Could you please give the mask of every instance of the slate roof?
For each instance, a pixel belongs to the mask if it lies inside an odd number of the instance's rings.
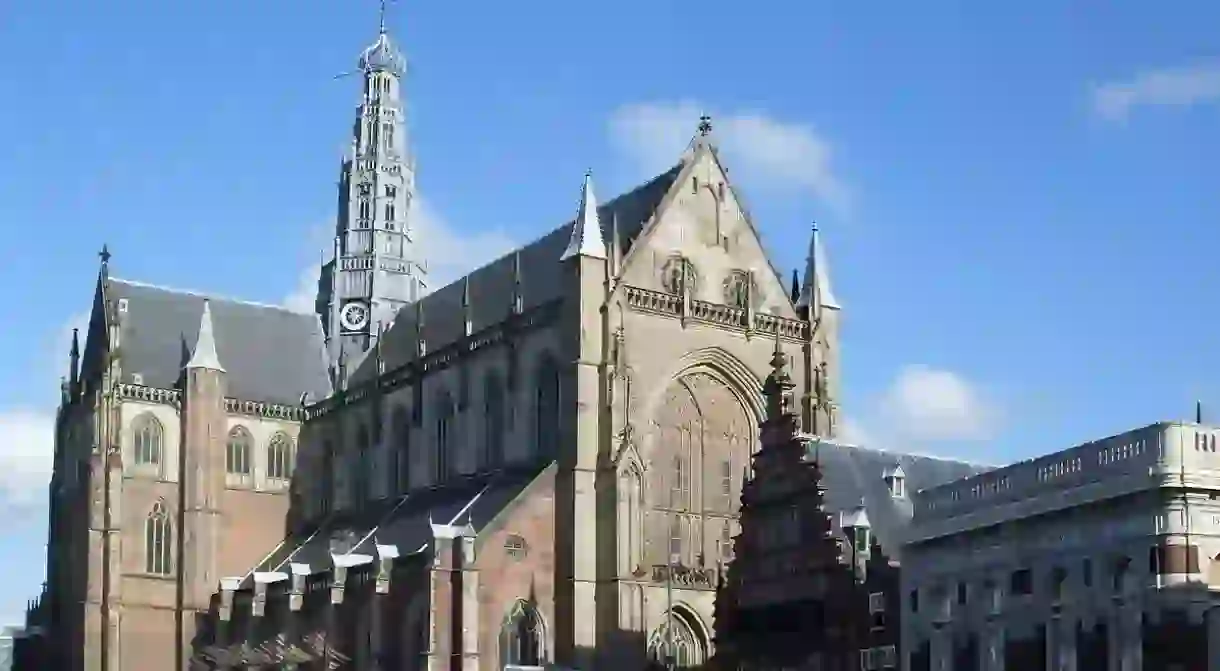
[[[826,494],[825,506],[838,523],[839,513],[852,511],[863,501],[873,533],[891,558],[898,558],[904,533],[912,517],[913,507],[910,495],[917,490],[928,489],[989,470],[992,467],[938,458],[871,449],[825,441],[809,441],[806,460],[817,460],[821,467]],[[905,497],[892,497],[884,478],[886,471],[900,464],[905,473]]]
[[[331,554],[359,554],[377,556],[375,545],[396,545],[401,556],[418,552],[431,544],[433,538],[431,524],[471,525],[480,532],[515,501],[523,491],[552,465],[540,463],[536,466],[474,476],[436,488],[376,502],[353,517],[340,513],[326,520],[316,529],[286,539],[250,572],[288,571],[291,563],[308,564],[314,572],[329,569],[332,563]]]
[[[199,330],[205,299],[210,303],[216,347],[220,362],[227,371],[228,395],[239,399],[289,405],[297,405],[303,392],[315,399],[325,398],[330,392],[321,325],[316,316],[297,313],[278,307],[243,302],[111,278],[107,295],[110,300],[127,299],[121,336],[123,382],[134,383],[138,373],[144,386],[171,388],[177,383],[195,345]]]
[[[474,332],[502,322],[509,316],[513,305],[514,265],[519,265],[523,308],[529,310],[559,297],[564,288],[560,258],[569,242],[573,221],[569,221],[535,241],[470,273],[465,277],[434,291],[421,299],[424,326],[423,333],[429,351],[435,351],[463,337],[465,333],[463,304],[464,282],[469,281],[470,315]],[[671,188],[684,165],[678,164],[641,185],[599,206],[598,214],[606,235],[610,236],[612,222],[617,219],[622,253],[626,253]],[[382,353],[387,369],[393,369],[414,359],[416,355],[416,305],[405,306],[398,314],[393,325],[383,336]],[[377,367],[373,358],[366,358],[351,379],[357,381],[370,379]]]

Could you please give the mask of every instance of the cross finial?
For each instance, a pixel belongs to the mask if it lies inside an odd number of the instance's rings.
[[[386,30],[386,15],[388,0],[379,0],[379,34],[385,34]]]
[[[705,114],[700,117],[697,129],[700,136],[706,137],[712,132],[713,128],[711,121],[711,117]]]
[[[101,250],[98,255],[101,260],[102,264],[107,264],[111,257],[111,255],[108,249],[108,245],[104,244]]]

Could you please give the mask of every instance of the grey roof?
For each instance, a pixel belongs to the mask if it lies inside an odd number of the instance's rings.
[[[107,291],[108,300],[126,299],[126,310],[122,315],[121,345],[123,382],[135,383],[134,375],[140,375],[142,385],[172,389],[176,385],[196,343],[205,301],[210,305],[216,348],[220,362],[227,371],[228,395],[239,399],[293,405],[299,403],[302,393],[309,393],[313,399],[325,398],[331,391],[325,358],[323,333],[318,318],[279,307],[242,302],[112,278]]]
[[[513,308],[514,265],[519,264],[523,309],[528,310],[558,298],[564,289],[561,258],[570,240],[573,222],[569,221],[539,239],[476,270],[464,277],[425,296],[420,302],[423,314],[423,334],[430,352],[459,340],[465,335],[463,303],[464,283],[469,282],[470,317],[474,332],[505,321]],[[672,186],[684,165],[678,164],[647,182],[599,206],[596,212],[608,235],[613,221],[617,218],[622,252],[626,251],[638,236]],[[393,369],[414,359],[416,355],[416,306],[408,305],[399,312],[392,327],[383,335],[382,356],[388,369]],[[368,357],[351,378],[355,381],[370,379],[376,369],[375,361]]]
[[[329,569],[332,563],[331,554],[350,553],[377,556],[375,545],[395,545],[402,556],[418,552],[430,545],[433,538],[431,524],[471,525],[479,533],[522,494],[550,465],[540,463],[532,467],[473,476],[436,488],[376,502],[354,515],[339,513],[323,521],[319,527],[289,537],[253,570],[288,572],[290,563],[308,564],[314,572]]]
[[[833,514],[837,523],[838,513],[851,511],[863,501],[873,533],[891,557],[897,558],[902,544],[902,535],[912,518],[913,508],[910,496],[912,492],[941,485],[986,471],[991,467],[940,458],[877,450],[825,441],[810,441],[806,459],[818,461],[823,474],[823,483],[826,490],[826,509]],[[900,464],[905,474],[906,497],[893,497],[884,478],[888,470]]]

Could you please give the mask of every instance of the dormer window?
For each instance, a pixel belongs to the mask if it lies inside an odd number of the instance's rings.
[[[906,498],[906,492],[905,473],[901,465],[895,465],[894,467],[887,469],[883,475],[883,478],[892,498]]]

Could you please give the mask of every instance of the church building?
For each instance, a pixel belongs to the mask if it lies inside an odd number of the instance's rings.
[[[718,153],[710,118],[699,119],[690,143],[669,168],[612,199],[598,199],[592,174],[573,177],[573,219],[445,287],[429,287],[412,212],[416,165],[405,134],[405,59],[384,28],[359,59],[364,83],[351,147],[343,162],[333,257],[322,267],[314,315],[117,278],[104,250],[84,350],[74,343],[57,426],[46,587],[28,617],[46,644],[47,668],[127,671],[301,664],[300,668],[496,670],[510,668],[642,669],[657,663],[703,668],[715,653],[714,605],[733,555],[743,491],[767,416],[762,385],[778,359],[789,373],[792,420],[805,435],[828,439],[819,461],[826,508],[839,526],[866,515],[880,537],[897,538],[910,512],[908,489],[946,483],[977,471],[968,464],[838,445],[841,307],[831,290],[824,247],[813,230],[805,270],[786,287]]]

